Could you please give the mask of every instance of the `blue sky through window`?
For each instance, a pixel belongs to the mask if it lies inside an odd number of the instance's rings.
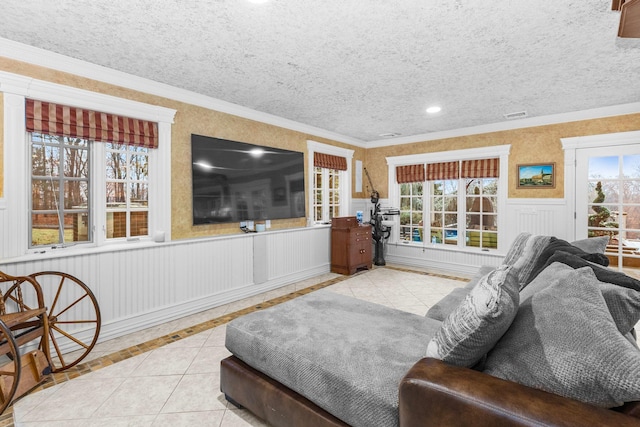
[[[593,157],[589,159],[589,179],[615,179],[619,178],[619,156],[608,156],[606,157]],[[629,178],[636,177],[640,177],[640,155],[628,155],[623,157],[623,172],[624,176]]]

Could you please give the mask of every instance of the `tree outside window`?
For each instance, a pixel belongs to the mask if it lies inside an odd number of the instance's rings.
[[[92,239],[90,232],[89,201],[89,142],[83,139],[32,133],[31,138],[31,214],[30,247],[53,245],[59,245],[76,242],[86,242]]]

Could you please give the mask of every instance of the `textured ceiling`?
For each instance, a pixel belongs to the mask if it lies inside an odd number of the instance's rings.
[[[390,1],[386,0],[273,0],[264,4],[253,4],[245,0],[135,0],[81,1],[2,0],[1,37],[146,78],[363,141],[381,140],[380,134],[397,133],[402,137],[503,122],[505,113],[527,111],[529,118],[637,102],[640,98],[640,44],[616,37],[620,13],[611,10],[610,0],[535,0],[531,1],[419,0]],[[431,104],[441,104],[443,112],[429,118],[424,110]]]

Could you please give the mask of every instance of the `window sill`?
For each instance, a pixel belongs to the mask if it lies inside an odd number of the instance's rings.
[[[481,254],[498,257],[503,257],[506,255],[497,249],[470,247],[462,247],[451,245],[444,245],[440,243],[435,244],[423,242],[404,241],[393,243],[387,243],[396,246],[407,246],[422,249],[437,250],[464,253]]]
[[[61,258],[83,255],[90,255],[100,253],[114,252],[149,247],[159,244],[147,238],[143,240],[138,240],[134,241],[109,243],[98,247],[90,244],[82,245],[78,245],[56,248],[45,248],[37,250],[30,250],[29,253],[11,258],[0,260],[0,265],[9,264],[39,260]]]

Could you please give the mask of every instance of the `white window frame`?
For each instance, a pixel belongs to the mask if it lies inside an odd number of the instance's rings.
[[[577,150],[630,145],[637,144],[640,137],[640,131],[628,131],[615,133],[594,135],[586,136],[561,138],[561,142],[564,152],[564,195],[568,211],[573,213],[572,218],[573,223],[568,228],[567,239],[571,241],[581,239],[587,237],[587,229],[584,225],[585,223],[584,217],[580,217],[584,212],[577,213],[576,202],[576,196],[577,186],[584,183],[577,183],[576,171],[577,163]]]
[[[51,166],[51,170],[42,169],[40,174],[37,174],[33,164],[34,158],[32,158],[29,168],[30,173],[29,184],[33,185],[34,175],[39,175],[35,180],[41,183],[45,177],[50,184],[49,193],[56,199],[55,210],[55,215],[57,219],[57,225],[61,228],[56,228],[56,240],[48,243],[37,245],[32,245],[34,228],[33,217],[34,212],[44,210],[49,211],[46,215],[54,215],[53,206],[43,206],[38,208],[34,206],[33,196],[29,197],[30,204],[28,213],[30,220],[28,229],[31,237],[28,241],[28,245],[33,249],[41,250],[50,247],[60,248],[65,245],[82,244],[92,244],[92,231],[87,231],[87,240],[65,241],[64,219],[68,216],[87,215],[87,230],[93,230],[93,223],[91,193],[93,192],[91,175],[93,168],[92,143],[88,140],[81,138],[65,137],[42,132],[27,133],[27,139],[29,146],[29,151],[32,156],[41,149],[43,150],[40,162],[45,163],[53,157],[53,153],[57,151],[56,166]],[[64,196],[60,196],[60,191],[65,185],[73,180],[84,181],[87,185],[87,204],[85,209],[68,207]],[[68,159],[75,156],[79,158],[86,158],[87,174],[68,177],[60,169],[67,169],[63,166]],[[66,148],[76,142],[73,140],[81,140],[87,144],[82,146],[86,154],[75,154]],[[46,151],[45,147],[57,148],[57,150]],[[46,192],[45,188],[41,188],[42,196]],[[33,134],[42,136],[34,138]],[[60,236],[62,232],[62,241],[59,240]]]
[[[343,157],[347,160],[347,171],[339,171],[339,177],[340,183],[339,192],[340,196],[339,200],[341,217],[350,214],[351,194],[352,185],[351,181],[352,171],[352,162],[354,151],[310,140],[307,141],[308,161],[308,198],[307,202],[309,211],[308,224],[315,224],[314,217],[312,210],[314,205],[314,156],[315,152]],[[329,212],[327,197],[327,203],[323,203],[323,218],[328,218]]]
[[[176,110],[97,93],[8,73],[0,72],[0,90],[3,94],[4,108],[4,205],[7,221],[0,225],[2,236],[10,236],[3,243],[6,256],[19,257],[35,252],[42,253],[42,248],[28,249],[30,180],[29,155],[30,147],[27,137],[25,117],[26,98],[61,104],[139,119],[158,122],[159,146],[151,151],[149,177],[150,186],[149,201],[149,237],[125,243],[127,246],[151,242],[154,236],[163,236],[165,241],[171,240],[171,128]],[[92,217],[94,221],[94,238],[91,244],[79,244],[63,249],[56,249],[56,253],[80,246],[83,252],[110,245],[117,250],[123,242],[108,242],[102,230],[106,220],[106,204],[99,201],[104,200],[103,178],[96,178],[97,171],[104,171],[104,151],[98,142],[92,148],[92,170],[91,183],[93,203]]]
[[[341,212],[341,202],[338,198],[337,203],[331,204],[331,194],[336,191],[341,195],[341,182],[343,176],[339,170],[318,167],[314,166],[314,177],[312,183],[312,197],[310,198],[311,206],[311,216],[315,223],[320,223],[327,222],[331,216],[332,207],[337,206],[338,211]],[[316,187],[316,170],[320,170],[319,174],[322,185],[321,189],[322,198],[320,202],[322,220],[318,220],[316,217],[316,193],[318,189]],[[330,187],[332,171],[337,177],[337,188]]]
[[[497,194],[498,198],[498,204],[497,208],[498,248],[488,250],[503,252],[506,244],[504,236],[507,236],[506,211],[508,192],[508,180],[510,144],[468,149],[400,156],[387,157],[389,198],[390,204],[400,206],[400,187],[396,179],[396,167],[409,165],[455,161],[487,159],[496,157],[500,159],[500,183]],[[466,246],[441,245],[432,245],[436,249],[479,252],[477,251],[487,252],[488,248],[478,248]],[[400,220],[398,215],[388,217],[396,223],[392,227],[389,241],[396,244],[400,243]],[[425,215],[428,201],[423,193],[423,218]],[[419,245],[423,247],[426,243],[426,234],[423,232],[423,242]],[[459,203],[458,210],[458,220],[460,225],[460,211],[461,207]]]
[[[115,211],[126,213],[126,237],[107,237],[104,231],[108,229],[108,224],[103,224],[103,228],[97,230],[97,234],[102,235],[109,241],[128,239],[148,239],[152,235],[142,236],[131,236],[131,232],[132,222],[131,217],[133,212],[140,211],[146,212],[150,220],[151,213],[148,206],[139,209],[135,208],[130,205],[131,199],[130,185],[135,181],[131,179],[131,158],[132,154],[137,147],[126,144],[117,144],[124,153],[126,150],[126,167],[127,169],[126,178],[118,180],[125,185],[127,196],[125,209],[110,209],[105,205],[103,208],[105,209],[104,220],[107,221],[108,214]],[[106,171],[107,159],[107,154],[109,151],[104,143],[98,143],[102,152],[101,157],[102,164],[99,171]],[[116,182],[117,180],[111,179],[111,180],[101,177],[101,191],[106,192],[106,187],[104,184],[108,182]],[[154,149],[148,147],[144,156],[147,156],[149,167],[152,168],[150,161]],[[143,181],[136,181],[148,184],[150,192],[153,184],[148,178]],[[106,200],[106,194],[105,196],[98,200]],[[149,232],[152,229],[148,228]]]

